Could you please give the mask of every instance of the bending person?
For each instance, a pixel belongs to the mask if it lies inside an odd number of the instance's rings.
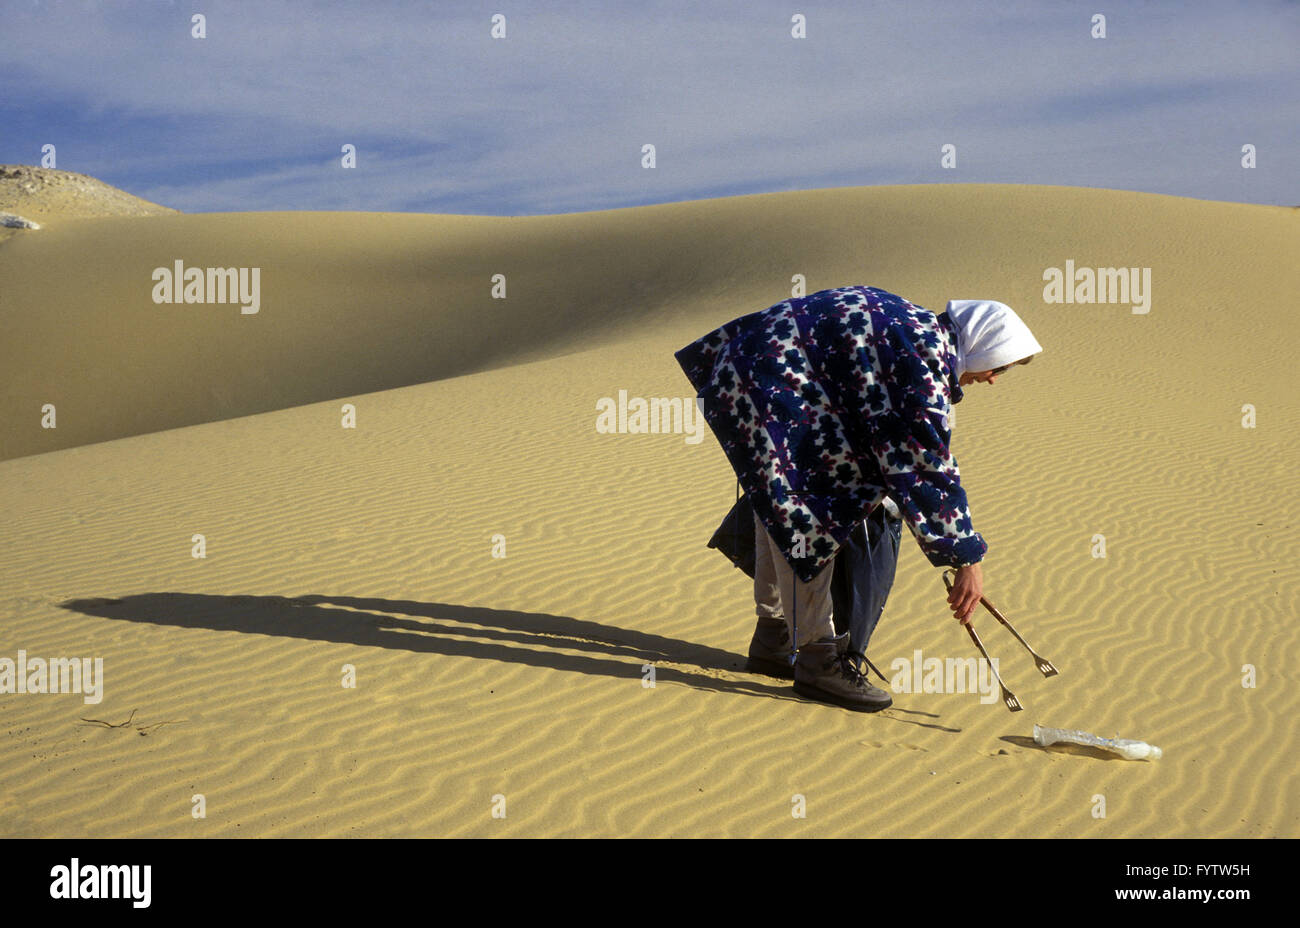
[[[974,529],[957,465],[949,450],[951,409],[972,382],[992,383],[1011,366],[1028,363],[1042,349],[1021,319],[1006,305],[991,301],[952,301],[937,315],[879,288],[856,286],[832,289],[789,300],[732,321],[677,352],[676,357],[697,392],[706,420],[721,444],[754,511],[756,552],[755,597],[759,621],[749,655],[776,664],[794,662],[794,690],[804,697],[871,712],[890,705],[889,695],[868,683],[848,647],[849,632],[834,630],[830,563],[856,526],[890,498],[932,565],[956,568],[957,579],[947,601],[957,620],[967,623],[983,592],[981,564],[988,546]]]

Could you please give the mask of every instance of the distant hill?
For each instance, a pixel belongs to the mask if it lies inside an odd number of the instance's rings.
[[[180,211],[147,201],[84,174],[24,165],[0,165],[0,212],[12,213],[43,224],[65,218],[78,218],[175,214]]]

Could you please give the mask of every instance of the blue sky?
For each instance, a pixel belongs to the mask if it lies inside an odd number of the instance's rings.
[[[39,164],[43,144],[55,144],[59,168],[90,174],[138,195],[185,211],[286,210],[380,210],[506,215],[584,211],[750,193],[875,184],[993,182],[1093,186],[1256,203],[1300,205],[1300,3],[1289,0],[1226,2],[805,2],[798,0],[387,2],[233,2],[0,0],[0,163]],[[359,150],[356,170],[339,166],[345,142]],[[206,15],[207,38],[190,37],[192,13]],[[1105,13],[1107,38],[1091,38],[1091,16]],[[1241,146],[1256,145],[1258,167],[1241,168]],[[791,16],[806,16],[808,38],[791,38]],[[956,169],[939,166],[943,144],[956,145]],[[506,39],[489,36],[494,13],[506,16]],[[644,143],[656,145],[657,167],[640,166]]]

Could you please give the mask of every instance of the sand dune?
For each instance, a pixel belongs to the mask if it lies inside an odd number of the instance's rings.
[[[1077,189],[976,185],[832,190],[735,198],[553,217],[510,218],[330,213],[203,214],[82,220],[19,235],[0,249],[8,337],[0,349],[0,364],[9,372],[0,394],[0,459],[403,386],[608,344],[678,324],[687,341],[705,325],[775,302],[789,292],[791,275],[804,274],[809,290],[865,281],[939,308],[952,295],[995,290],[1014,306],[1041,306],[1042,268],[1065,265],[1153,267],[1156,315],[1131,319],[1123,308],[1051,308],[1058,339],[1083,339],[1097,325],[1125,324],[1116,334],[1136,353],[1169,354],[1174,343],[1186,370],[1221,378],[1227,369],[1215,346],[1235,333],[1232,306],[1268,306],[1282,295],[1266,283],[1285,273],[1283,249],[1296,228],[1294,210]],[[155,304],[152,272],[182,267],[261,267],[259,312],[244,315],[235,304]],[[1088,376],[1119,377],[1139,388],[1161,381],[1159,371],[1145,362]],[[1263,372],[1286,357],[1281,339],[1263,339],[1254,367]],[[1180,332],[1174,316],[1190,301],[1204,301],[1197,332]],[[40,428],[45,403],[56,408],[58,428]],[[504,275],[506,299],[493,299],[493,275]]]
[[[988,184],[807,191],[528,219],[376,214],[214,214],[55,220],[0,244],[4,327],[0,488],[0,655],[102,656],[104,700],[87,706],[79,695],[1,694],[0,833],[9,836],[615,835],[904,836],[1300,836],[1295,767],[1297,569],[1285,553],[1300,507],[1287,490],[1294,454],[1296,324],[1287,310],[1300,282],[1296,211],[1100,190]],[[883,286],[937,311],[948,298],[990,297],[1015,306],[1046,349],[1033,365],[969,393],[956,412],[955,447],[977,527],[989,539],[986,592],[1062,671],[1048,681],[989,619],[978,626],[1027,710],[1013,715],[970,694],[895,694],[895,708],[869,717],[795,699],[787,684],[741,671],[753,613],[745,579],[703,544],[735,490],[712,436],[597,434],[599,397],[688,395],[671,352],[725,320],[783,299],[796,273],[813,289],[855,283]],[[906,536],[896,585],[872,648],[874,659],[969,656],[971,645],[948,615],[938,574]],[[178,259],[197,266],[261,266],[262,307],[153,304],[149,271]],[[1151,311],[1135,315],[1127,305],[1044,304],[1042,272],[1066,264],[1152,268]],[[1137,764],[1030,742],[1033,722],[1146,739],[1165,750],[1161,761]],[[39,429],[41,403],[57,404],[58,429]],[[356,405],[357,429],[339,428],[343,402]],[[507,299],[490,298],[494,273],[507,275]],[[193,533],[207,536],[207,559],[190,557]],[[1242,428],[1243,404],[1257,407],[1257,428]],[[356,668],[357,688],[340,685],[345,663]],[[1258,686],[1242,688],[1245,664],[1257,668]]]

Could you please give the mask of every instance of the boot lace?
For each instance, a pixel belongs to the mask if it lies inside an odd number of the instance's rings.
[[[837,662],[839,666],[838,673],[856,687],[866,687],[868,683],[865,673],[857,655],[846,653],[840,655]]]

